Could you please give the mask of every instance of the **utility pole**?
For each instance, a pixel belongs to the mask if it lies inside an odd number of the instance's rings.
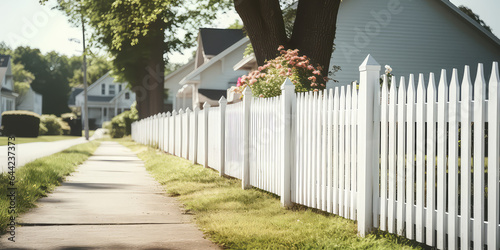
[[[88,142],[89,138],[89,132],[88,111],[88,105],[87,84],[87,77],[86,56],[85,35],[85,30],[83,14],[82,12],[81,17],[82,28],[83,42],[83,75],[84,95],[84,112],[82,112],[84,115],[84,122],[85,138]]]

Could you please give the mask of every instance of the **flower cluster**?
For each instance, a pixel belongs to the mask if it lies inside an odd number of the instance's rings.
[[[272,97],[281,95],[281,90],[280,88],[286,78],[289,78],[294,85],[297,92],[316,91],[324,89],[328,77],[323,77],[321,72],[322,68],[321,66],[313,66],[305,55],[299,57],[299,52],[297,49],[293,50],[285,50],[283,46],[279,46],[278,50],[280,54],[277,58],[267,61],[265,65],[258,67],[258,70],[252,72],[238,79],[237,85],[240,92],[247,86],[251,88],[254,96],[265,97]]]
[[[388,86],[390,87],[392,79],[393,74],[392,73],[392,69],[390,65],[385,65],[385,73],[386,74],[382,75],[381,74],[380,81],[381,86],[383,83],[384,75],[386,75],[388,80]]]

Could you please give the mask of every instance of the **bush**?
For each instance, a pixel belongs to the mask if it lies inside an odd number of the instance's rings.
[[[14,110],[12,111],[6,111],[2,113],[2,119],[3,133],[6,135],[14,135],[20,137],[38,137],[39,133],[40,116],[34,112],[21,110]]]
[[[43,135],[61,135],[62,133],[61,123],[59,122],[59,118],[54,115],[42,115],[40,121],[40,122],[47,130],[47,132]]]
[[[131,133],[131,124],[138,119],[138,113],[136,108],[135,107],[135,103],[131,106],[131,110],[122,112],[122,113],[114,117],[111,121],[111,129],[109,129],[111,137],[116,138],[120,138],[126,135],[130,135]],[[103,123],[103,127],[105,126]]]
[[[82,120],[72,113],[65,113],[60,115],[63,122],[67,123],[70,129],[69,134],[68,132],[69,135],[78,136],[82,136]],[[64,133],[64,128],[63,130],[63,135]]]
[[[281,95],[281,86],[287,77],[289,78],[295,86],[296,92],[316,91],[325,89],[326,85],[325,84],[328,79],[321,74],[322,69],[321,65],[313,66],[310,62],[307,56],[299,56],[299,52],[297,49],[293,50],[285,50],[282,45],[278,49],[281,55],[269,61],[267,61],[265,65],[259,67],[258,70],[251,72],[237,80],[238,92],[241,92],[246,86],[250,87],[254,96],[259,97],[272,97]]]
[[[43,135],[47,134],[48,130],[43,123],[39,123],[39,135]]]

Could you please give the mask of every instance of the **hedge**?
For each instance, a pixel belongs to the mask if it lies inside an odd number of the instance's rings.
[[[8,136],[10,135],[14,135],[18,137],[38,137],[39,134],[40,116],[34,112],[22,110],[14,110],[10,111],[6,111],[2,113],[2,120],[3,134]]]

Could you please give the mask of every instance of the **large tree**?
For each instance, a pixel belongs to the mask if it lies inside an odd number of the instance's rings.
[[[304,55],[308,56],[312,63],[321,65],[323,69],[322,75],[328,75],[330,60],[333,49],[336,28],[337,16],[341,0],[299,0],[297,4],[296,11],[295,20],[291,34],[288,37],[282,11],[283,3],[280,5],[280,0],[234,0],[234,4],[235,8],[242,20],[246,31],[251,41],[258,65],[263,65],[265,61],[275,58],[278,52],[277,49],[279,45],[283,45],[287,49],[298,49]]]
[[[200,24],[208,23],[215,18],[219,9],[224,9],[231,4],[229,0],[189,0],[185,1],[177,0],[102,0],[98,1],[92,0],[58,0],[59,8],[64,10],[75,24],[79,24],[82,14],[85,23],[90,24],[92,31],[92,40],[103,46],[113,55],[113,72],[121,80],[128,81],[137,97],[137,107],[140,119],[163,111],[163,94],[165,61],[163,56],[167,53],[181,50],[192,46],[195,39],[195,35]]]

